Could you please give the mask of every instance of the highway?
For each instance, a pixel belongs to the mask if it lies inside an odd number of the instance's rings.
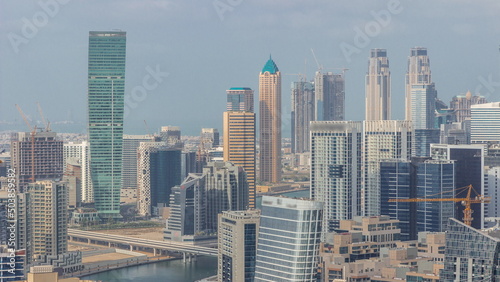
[[[106,234],[95,232],[72,229],[68,229],[68,236],[72,237],[117,244],[123,244],[132,246],[152,248],[173,251],[198,255],[202,255],[217,256],[217,248],[211,248],[182,243],[178,243],[169,241],[161,241],[137,238],[118,235]]]

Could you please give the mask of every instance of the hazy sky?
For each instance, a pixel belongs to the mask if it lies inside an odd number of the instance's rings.
[[[147,121],[152,132],[162,125],[179,125],[186,135],[197,135],[202,127],[222,128],[222,113],[225,109],[226,89],[237,86],[252,87],[258,100],[258,74],[271,54],[283,75],[282,83],[284,136],[289,135],[290,83],[297,78],[296,73],[305,73],[310,80],[317,68],[311,53],[312,47],[325,71],[341,72],[338,68],[349,68],[346,74],[346,119],[361,121],[364,117],[364,77],[366,73],[369,49],[386,47],[391,64],[393,119],[402,119],[404,115],[404,77],[410,48],[416,46],[427,47],[434,81],[440,98],[448,104],[451,98],[468,90],[479,92],[491,101],[500,101],[500,0],[429,0],[397,1],[341,0],[307,1],[285,0],[218,0],[214,1],[176,0],[43,0],[35,1],[1,0],[0,5],[0,122],[14,122],[16,126],[0,123],[0,129],[27,130],[14,105],[18,103],[31,118],[39,120],[35,102],[40,102],[45,115],[52,122],[54,131],[69,131],[68,127],[59,126],[56,121],[71,120],[77,123],[70,130],[85,133],[87,79],[88,31],[120,29],[127,32],[126,94],[130,111],[125,121],[125,133],[146,134],[143,119]],[[144,94],[138,95],[144,79],[150,79],[150,72],[156,73],[157,83]]]

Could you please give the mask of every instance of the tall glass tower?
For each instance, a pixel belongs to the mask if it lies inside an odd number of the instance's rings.
[[[88,82],[88,132],[90,148],[90,160],[91,176],[93,185],[95,206],[101,219],[120,218],[120,198],[122,163],[122,149],[124,100],[126,41],[126,32],[120,31],[90,31],[89,37]]]

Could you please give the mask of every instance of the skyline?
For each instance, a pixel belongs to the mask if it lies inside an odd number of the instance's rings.
[[[54,131],[63,131],[56,121],[72,119],[81,125],[81,129],[72,131],[86,133],[86,88],[87,36],[89,31],[119,28],[128,33],[126,96],[144,86],[144,78],[152,85],[143,98],[131,101],[125,124],[125,134],[147,134],[142,121],[146,119],[151,130],[157,130],[163,125],[180,126],[184,135],[198,135],[202,127],[222,128],[222,113],[225,108],[226,90],[232,87],[248,87],[258,89],[258,73],[271,52],[282,73],[283,136],[290,136],[290,83],[298,80],[297,75],[285,75],[305,72],[308,80],[312,80],[317,67],[311,52],[313,48],[323,71],[342,72],[331,68],[350,68],[346,73],[346,120],[364,120],[364,115],[358,102],[364,98],[364,84],[370,48],[386,48],[391,64],[393,119],[404,119],[404,81],[410,48],[418,46],[426,47],[432,64],[432,73],[439,98],[448,104],[453,96],[463,94],[469,90],[475,95],[477,91],[491,102],[500,100],[499,54],[498,49],[500,34],[498,15],[500,4],[493,0],[476,3],[446,0],[429,3],[394,1],[380,1],[373,3],[358,1],[315,1],[306,6],[298,1],[257,1],[251,2],[218,0],[201,4],[194,1],[100,1],[58,0],[56,12],[49,14],[39,4],[14,1],[3,2],[0,12],[0,55],[5,62],[0,67],[0,121],[16,122],[15,126],[0,124],[1,129],[27,130],[13,104],[19,104],[26,114],[39,121],[35,102],[40,102],[46,118],[52,122]],[[48,22],[39,26],[28,38],[22,30],[38,16],[42,21],[45,14]],[[379,26],[367,37],[367,45],[355,43],[360,31]],[[340,46],[352,46],[356,52],[347,57]],[[18,35],[18,52],[10,39]],[[39,3],[57,3],[51,0],[46,0]],[[389,20],[382,19],[389,14]]]

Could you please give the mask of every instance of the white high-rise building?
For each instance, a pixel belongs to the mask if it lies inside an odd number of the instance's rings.
[[[311,147],[311,198],[324,204],[324,215],[322,221],[322,228],[324,232],[334,231],[332,229],[338,228],[340,220],[351,219],[352,217],[360,214],[360,200],[362,173],[361,175],[362,155],[362,122],[342,121],[317,121],[310,124]]]
[[[69,142],[63,144],[63,156],[64,170],[65,172],[68,159],[72,158],[76,158],[80,164],[82,173],[81,192],[81,196],[82,202],[93,202],[93,192],[90,169],[89,145],[87,141],[82,141],[80,142]]]
[[[255,281],[314,281],[317,275],[323,204],[317,201],[282,197],[263,196],[255,269]]]
[[[391,116],[391,80],[389,66],[389,62],[386,49],[371,49],[368,67],[368,71],[366,76],[365,87],[366,102],[365,109],[365,120],[389,120]]]
[[[489,103],[473,105],[471,107],[471,143],[500,143],[500,102],[492,102],[494,103]]]

